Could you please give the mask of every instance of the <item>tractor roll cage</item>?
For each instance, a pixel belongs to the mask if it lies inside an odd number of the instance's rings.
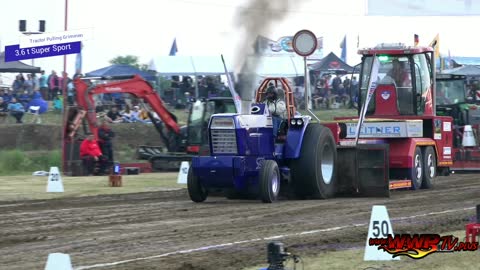
[[[286,106],[287,112],[287,122],[290,126],[290,119],[296,114],[296,110],[293,92],[286,78],[278,77],[271,77],[273,78],[268,78],[264,80],[258,88],[255,99],[255,103],[263,103],[265,100],[266,91],[271,81],[277,89],[281,86],[283,88],[284,98]],[[279,95],[281,97],[280,92]]]

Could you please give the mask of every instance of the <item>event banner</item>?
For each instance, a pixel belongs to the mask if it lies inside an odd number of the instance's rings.
[[[402,0],[389,1],[383,0],[367,0],[366,15],[371,16],[476,16],[480,15],[480,1],[466,0]]]

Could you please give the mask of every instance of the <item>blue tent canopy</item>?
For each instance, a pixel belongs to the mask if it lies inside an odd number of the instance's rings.
[[[130,65],[122,64],[116,64],[110,66],[93,71],[89,72],[85,74],[87,77],[100,77],[105,76],[103,77],[112,76],[120,76],[133,75],[137,74],[144,78],[146,80],[155,80],[155,75],[149,73],[138,69],[137,68]]]

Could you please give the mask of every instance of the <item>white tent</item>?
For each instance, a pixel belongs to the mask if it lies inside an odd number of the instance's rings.
[[[248,56],[246,66],[245,68],[250,71],[256,66],[254,73],[261,77],[291,77],[304,76],[304,63],[302,58],[298,56],[263,56],[259,57],[253,56]]]
[[[152,59],[149,64],[149,69],[155,71],[164,76],[172,76],[176,75],[181,76],[204,75],[221,75],[226,73],[222,61],[220,54],[219,56],[162,56]],[[232,69],[227,60],[226,59],[227,70],[231,71]]]
[[[181,76],[204,75],[221,75],[226,73],[220,56],[161,56],[152,59],[149,65],[149,69],[157,71],[160,75],[167,76],[171,76],[176,75]],[[253,72],[249,69],[255,69],[254,73],[262,77],[290,77],[303,76],[304,72],[304,68],[303,59],[298,56],[247,56],[246,65],[242,70]],[[228,71],[232,72],[233,68],[232,61],[225,59]]]

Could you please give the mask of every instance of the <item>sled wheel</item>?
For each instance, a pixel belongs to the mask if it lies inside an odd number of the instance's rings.
[[[410,170],[410,175],[412,183],[412,189],[415,190],[420,189],[422,185],[422,181],[424,176],[424,168],[423,164],[424,164],[422,152],[420,148],[416,146],[415,151],[413,157],[412,163],[412,167]]]
[[[433,147],[431,146],[426,146],[428,147],[424,148],[423,155],[423,160],[424,170],[423,179],[422,183],[421,188],[425,189],[429,189],[433,187],[434,178],[436,177],[437,173],[437,168],[436,155]]]

